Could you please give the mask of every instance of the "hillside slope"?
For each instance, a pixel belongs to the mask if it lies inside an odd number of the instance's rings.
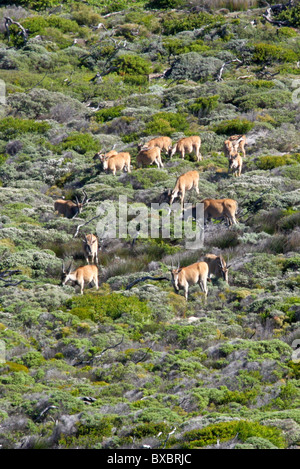
[[[265,19],[266,8],[257,1],[186,2],[182,0],[148,1],[78,1],[34,0],[9,2],[0,8],[0,251],[0,438],[2,449],[141,448],[212,448],[218,443],[225,448],[248,449],[298,448],[300,433],[298,344],[300,340],[300,216],[299,49],[300,6],[292,6]],[[238,202],[238,224],[228,227],[224,220],[211,220],[204,228],[204,244],[196,249],[188,249],[184,237],[176,236],[172,225],[169,237],[119,236],[118,231],[102,237],[106,207],[118,218],[126,200],[133,231],[158,219],[151,211],[151,203],[161,203],[180,175],[193,169],[199,172],[199,195],[193,190],[186,193],[186,201],[195,205],[205,198],[231,198]],[[186,266],[202,260],[207,253],[221,254],[229,265],[229,282],[213,277],[208,284],[207,301],[198,285],[190,286],[188,301],[171,284],[171,266]],[[170,136],[174,145],[180,138],[200,135],[202,160],[197,161],[194,152],[184,157],[162,154],[163,167],[137,165],[138,146],[157,136]],[[61,285],[62,264],[76,268],[86,264],[83,248],[83,236],[93,232],[99,239],[99,289],[86,286],[83,296],[71,282]],[[236,134],[248,137],[241,177],[228,173],[228,160],[224,153],[224,140]],[[131,172],[106,173],[96,153],[114,150],[131,154]],[[89,201],[73,219],[58,215],[53,208],[56,199],[82,201],[85,192]]]

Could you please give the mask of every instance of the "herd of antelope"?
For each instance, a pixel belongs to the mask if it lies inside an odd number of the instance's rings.
[[[222,255],[207,254],[202,261],[182,268],[171,269],[171,282],[177,294],[181,288],[187,301],[189,287],[198,284],[202,290],[206,299],[208,291],[207,283],[212,277],[221,278],[228,283],[228,270],[230,266],[226,264]],[[200,152],[201,139],[198,135],[179,139],[174,145],[169,137],[156,137],[143,144],[138,145],[138,153],[136,157],[136,164],[137,168],[156,164],[159,169],[164,167],[161,154],[169,155],[170,160],[177,152],[183,160],[186,154],[194,153],[198,162],[202,160],[202,156]],[[65,285],[69,280],[80,286],[80,293],[83,294],[85,284],[93,284],[98,290],[98,255],[99,245],[97,237],[92,234],[86,234],[83,239],[83,252],[87,264],[74,270],[71,263],[66,269],[63,262],[62,269],[61,285]],[[228,198],[222,199],[213,199],[207,198],[200,201],[204,204],[204,224],[213,219],[224,219],[230,227],[237,223],[236,217],[238,206],[236,201]],[[234,135],[224,141],[224,153],[228,160],[228,173],[232,172],[236,176],[241,176],[243,160],[240,151],[245,158],[245,146],[247,142],[245,135]],[[131,172],[131,156],[129,152],[118,152],[114,149],[106,153],[100,151],[94,156],[94,160],[98,160],[102,165],[103,170],[114,175],[119,171]],[[168,191],[168,202],[172,205],[175,199],[179,198],[182,211],[186,192],[194,189],[199,195],[199,173],[196,169],[179,176],[173,189]],[[77,197],[75,201],[59,199],[54,202],[54,209],[58,214],[70,219],[75,218],[89,201],[87,194],[83,191],[84,197],[80,203]]]

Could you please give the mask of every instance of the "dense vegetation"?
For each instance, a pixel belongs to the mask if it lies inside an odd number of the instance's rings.
[[[172,0],[114,0],[60,1],[54,0],[4,1],[0,9],[0,78],[6,89],[6,104],[0,103],[0,350],[0,440],[2,448],[143,448],[198,448],[219,446],[241,449],[298,448],[300,435],[299,386],[299,362],[295,356],[295,344],[300,342],[300,219],[299,46],[300,6],[296,4],[274,16],[280,25],[265,20],[265,2],[229,0],[198,1]],[[173,188],[178,175],[195,168],[200,172],[199,195],[190,191],[186,200],[194,203],[206,197],[236,199],[239,205],[238,224],[229,229],[224,222],[211,222],[205,229],[204,248],[187,251],[183,239],[105,239],[99,254],[99,290],[87,287],[82,296],[71,284],[60,286],[62,260],[83,266],[82,235],[96,231],[98,219],[92,220],[75,235],[77,227],[95,217],[100,203],[108,200],[117,209],[120,195],[136,206],[158,201],[166,188]],[[198,286],[191,287],[188,301],[175,293],[169,279],[171,264],[186,266],[201,259],[208,252],[221,253],[230,264],[229,283],[212,278],[206,304]],[[183,136],[201,135],[203,161],[196,162],[195,155],[163,157],[164,168],[136,168],[138,144],[158,135],[170,136],[174,143]],[[228,174],[228,162],[224,154],[223,141],[234,133],[246,133],[248,142],[241,178]],[[132,173],[105,174],[94,154],[114,148],[132,154]],[[82,198],[82,188],[91,200],[74,220],[55,214],[53,200]],[[167,277],[162,281],[144,280],[127,289],[128,284],[144,276]],[[25,37],[18,24],[4,25],[7,17],[25,27]]]

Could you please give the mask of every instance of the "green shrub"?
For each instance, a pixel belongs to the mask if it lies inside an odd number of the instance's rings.
[[[147,8],[160,9],[179,8],[185,4],[187,2],[184,0],[151,0],[144,6]]]
[[[264,63],[268,61],[289,62],[293,62],[298,60],[298,56],[293,50],[272,44],[264,43],[258,43],[254,45],[253,61],[257,63]]]
[[[259,89],[264,88],[272,88],[276,85],[271,81],[260,79],[256,79],[258,80],[253,80],[248,84],[254,87]]]
[[[131,75],[148,75],[151,70],[151,64],[144,58],[134,54],[123,54],[118,57],[114,60],[112,65],[116,68],[117,73],[122,76]]]
[[[24,6],[28,8],[31,8],[35,10],[42,10],[48,8],[50,8],[56,6],[60,3],[60,0],[15,0],[13,3],[16,5],[20,5]]]
[[[86,134],[74,132],[67,137],[62,143],[57,146],[57,151],[69,150],[71,149],[81,154],[85,154],[86,152],[91,151],[95,152],[99,150],[99,142],[89,134]]]
[[[285,273],[289,270],[292,269],[290,270],[296,271],[300,269],[300,256],[296,256],[288,259],[284,260],[282,267],[282,272]]]
[[[204,26],[208,29],[216,26],[224,24],[225,20],[222,15],[214,15],[204,12],[197,13],[191,13],[187,15],[179,13],[171,13],[165,16],[162,22],[163,33],[168,36],[175,35],[182,31],[192,31],[196,29],[200,28]]]
[[[216,444],[218,439],[220,442],[229,440],[233,438],[238,434],[239,440],[244,441],[251,437],[261,437],[271,442],[278,448],[286,448],[286,442],[281,431],[277,428],[265,426],[258,423],[244,420],[239,421],[235,421],[223,422],[207,426],[199,430],[194,430],[187,432],[183,435],[183,440],[189,443],[183,443],[182,448],[186,448],[190,449],[215,444]]]
[[[222,121],[222,122],[216,125],[213,129],[217,134],[222,135],[227,135],[229,136],[233,134],[245,134],[251,130],[252,130],[255,124],[247,119],[243,119],[235,118],[236,119]]]
[[[133,437],[138,439],[145,438],[151,436],[155,436],[159,433],[161,432],[165,434],[169,433],[171,427],[165,423],[164,422],[160,423],[157,423],[149,422],[147,423],[138,425],[130,431],[129,435]]]
[[[175,38],[171,36],[166,38],[163,43],[164,47],[167,51],[169,55],[178,55],[190,52],[200,52],[209,51],[210,47],[204,44],[204,40],[198,39],[195,41],[187,43],[184,43],[182,39]]]
[[[20,358],[16,359],[15,362],[25,366],[28,368],[35,367],[39,367],[44,361],[45,363],[45,359],[41,353],[37,351],[32,351],[28,352]]]
[[[287,102],[291,101],[291,94],[289,91],[281,90],[272,90],[264,91],[260,91],[255,93],[250,93],[243,96],[238,97],[233,101],[235,105],[237,105],[241,111],[247,111],[259,109],[282,108]],[[275,123],[275,121],[271,119],[271,123]]]
[[[94,116],[96,121],[101,123],[106,122],[113,119],[117,117],[120,117],[121,113],[125,106],[120,105],[118,106],[114,106],[106,109],[102,109],[96,112],[95,112]]]
[[[36,121],[32,119],[22,119],[10,117],[7,117],[0,120],[0,134],[2,134],[2,138],[9,139],[14,138],[25,133],[38,133],[42,134],[48,131],[51,127],[48,122],[40,121]]]
[[[294,154],[296,155],[273,156],[269,156],[267,155],[259,157],[259,158],[256,164],[258,168],[258,169],[267,170],[274,169],[274,168],[286,165],[296,164],[300,162],[300,154]]]
[[[149,135],[153,135],[157,134],[170,136],[174,132],[184,132],[188,130],[189,126],[185,114],[181,113],[164,112],[160,112],[153,115],[146,125],[145,132]]]
[[[290,25],[297,28],[300,27],[300,5],[298,4],[294,6],[294,7],[284,10],[276,16],[276,20],[283,21],[288,21]]]
[[[84,25],[89,26],[95,26],[99,24],[102,20],[101,16],[93,10],[90,6],[83,4],[76,4],[76,3],[72,5],[71,16],[72,16],[72,20],[76,21],[79,25],[84,26]]]
[[[147,189],[151,187],[154,187],[159,184],[164,184],[167,178],[167,174],[159,169],[149,167],[147,171],[143,170],[136,171],[131,175],[130,180],[132,185],[134,189]]]
[[[75,297],[67,302],[66,306],[71,308],[70,313],[75,315],[82,319],[90,319],[94,321],[101,321],[108,318],[115,320],[121,318],[130,318],[135,321],[146,322],[151,316],[151,311],[145,302],[141,301],[136,296],[124,297],[123,295],[116,293],[112,293],[108,295],[97,295],[89,293],[81,297]]]
[[[4,164],[8,157],[8,155],[2,154],[0,152],[0,166]]]
[[[279,38],[283,39],[283,40],[287,38],[295,37],[299,34],[296,33],[298,32],[293,29],[294,28],[288,27],[280,27],[278,30],[278,34]]]
[[[197,98],[194,102],[194,103],[189,106],[190,111],[195,115],[197,116],[199,115],[204,116],[208,114],[218,106],[219,96],[217,95],[213,95],[215,96],[201,97]]]
[[[213,57],[204,57],[201,53],[193,52],[188,53],[179,55],[174,61],[168,74],[168,78],[175,80],[183,80],[206,81],[216,75],[220,69],[222,65],[222,61],[220,59]]]

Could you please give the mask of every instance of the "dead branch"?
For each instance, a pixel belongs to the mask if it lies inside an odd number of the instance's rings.
[[[148,355],[150,350],[151,350],[150,346],[146,351],[142,357],[137,360],[133,361],[134,363],[135,364],[136,364],[143,361]]]
[[[24,93],[27,93],[35,88],[41,84],[48,74],[48,72],[47,70],[41,80],[39,80],[36,84],[29,88],[24,91]]]
[[[289,26],[290,24],[289,20],[283,21],[279,21],[275,19],[274,19],[273,15],[277,16],[276,15],[290,8],[294,7],[295,3],[294,0],[289,0],[286,4],[282,3],[271,5],[266,1],[267,2],[265,2],[268,7],[265,13],[262,15],[265,20],[271,24],[281,27],[282,26]]]
[[[109,13],[105,15],[102,15],[103,18],[108,18],[108,17],[120,14],[124,14],[126,11],[127,10],[124,10],[120,11]]]
[[[28,32],[20,23],[13,20],[9,17],[4,17],[5,21],[5,28],[7,33],[8,41],[9,43],[10,39],[10,26],[12,25],[16,25],[20,30],[19,35],[23,36],[24,43],[26,44],[28,40]]]
[[[223,80],[222,76],[224,72],[225,67],[230,64],[236,62],[240,63],[241,64],[244,62],[237,58],[234,59],[223,63],[218,74],[217,75],[216,81],[220,82],[221,81]]]
[[[151,280],[160,281],[165,280],[170,281],[170,279],[166,277],[160,277],[144,276],[146,277],[142,277],[138,279],[137,279],[129,284],[127,285],[126,290],[128,290],[132,288],[132,287],[138,283],[149,279]]]
[[[82,224],[78,225],[75,233],[73,236],[74,238],[77,237],[78,234],[81,227],[85,226],[94,220],[102,216],[102,214],[98,215],[92,218],[86,222]]]
[[[14,275],[20,274],[22,272],[19,270],[11,270],[7,269],[3,271],[0,271],[0,281],[4,282],[2,286],[7,287],[12,286],[16,286],[22,283],[23,282],[27,282],[31,283],[33,282],[25,279],[24,279],[14,282],[11,277]]]
[[[98,355],[93,358],[95,359],[100,358],[107,350],[115,348],[120,345],[123,341],[124,340],[124,336],[123,334],[121,341],[114,345],[106,347],[106,348],[102,350],[102,352]]]

